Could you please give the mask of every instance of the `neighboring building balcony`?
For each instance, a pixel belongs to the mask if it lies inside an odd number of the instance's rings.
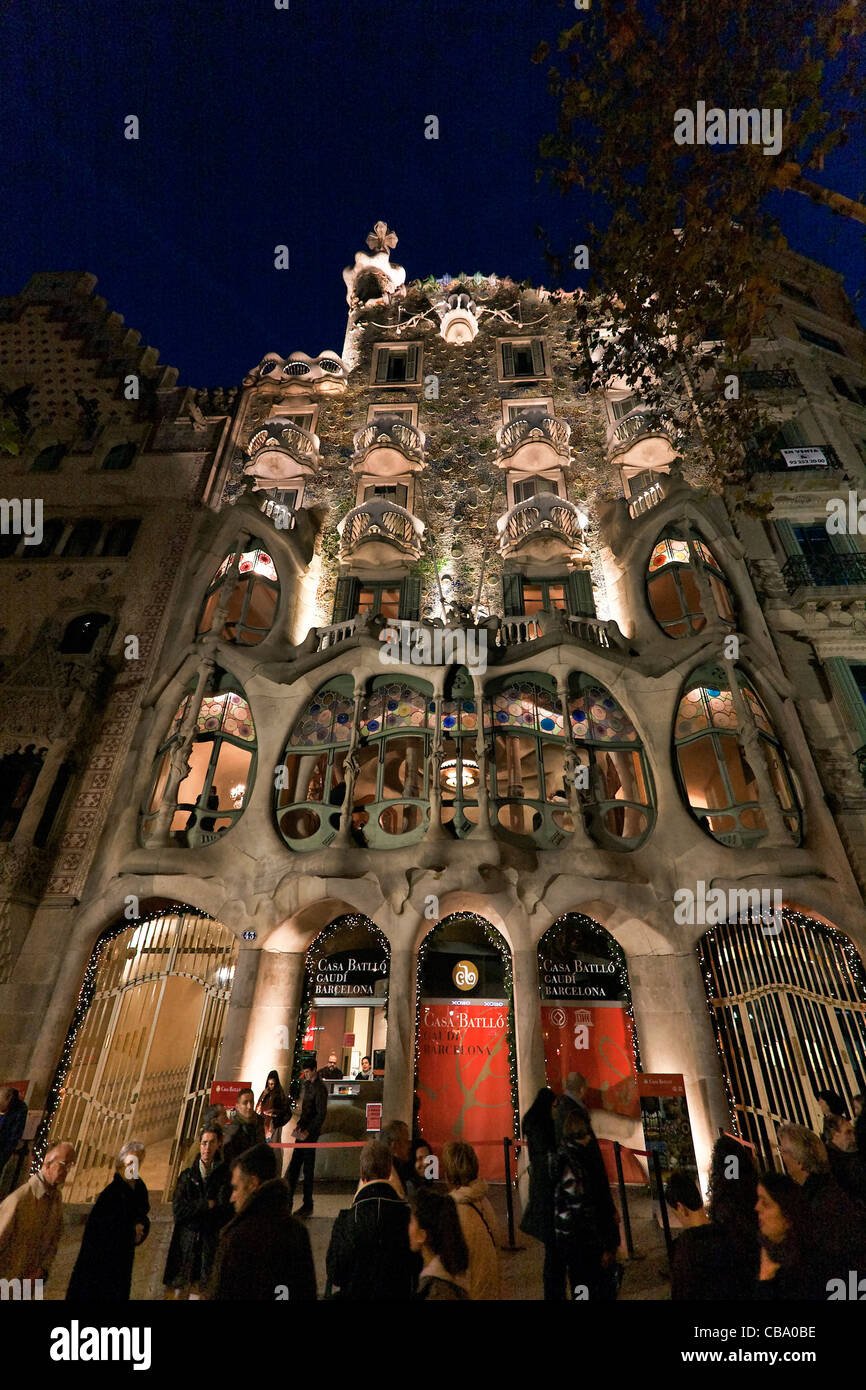
[[[816,474],[825,474],[844,471],[843,466],[834,448],[827,444],[776,449],[766,454],[748,456],[744,461],[744,469],[749,476],[768,474],[783,474],[795,479],[806,475],[812,482]]]
[[[544,469],[569,463],[571,429],[567,421],[549,416],[540,411],[527,410],[526,414],[517,417],[499,428],[497,435],[499,449],[498,466],[527,470]]]
[[[340,556],[344,560],[363,550],[365,562],[372,563],[393,561],[395,552],[415,559],[420,558],[424,525],[406,509],[385,498],[373,497],[348,513],[336,526],[341,542]]]
[[[504,558],[523,551],[536,553],[539,559],[558,551],[572,553],[583,546],[583,528],[586,523],[583,515],[575,504],[552,493],[540,493],[516,505],[498,520],[500,553]]]
[[[638,464],[650,468],[671,463],[677,455],[675,444],[677,430],[671,418],[658,411],[640,405],[614,424],[609,425],[607,435],[607,445],[610,458],[620,463]]]
[[[244,468],[245,475],[254,479],[256,489],[266,489],[288,485],[289,479],[314,472],[319,462],[320,442],[318,435],[307,431],[290,420],[275,418],[253,436],[248,447],[250,461]]]
[[[410,471],[418,471],[424,466],[425,433],[400,418],[383,415],[360,429],[354,436],[354,453],[351,465],[353,471],[380,476],[393,476]]]
[[[838,587],[853,586],[866,587],[866,553],[852,552],[835,554],[821,558],[801,556],[790,557],[783,567],[782,574],[789,592],[792,595],[802,588],[819,587]]]

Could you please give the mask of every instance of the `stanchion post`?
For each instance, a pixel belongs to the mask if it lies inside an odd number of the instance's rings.
[[[623,1223],[626,1241],[626,1245],[629,1258],[634,1258],[634,1248],[631,1228],[627,1194],[625,1185],[620,1143],[614,1140],[613,1145],[617,1174]]]
[[[508,1244],[507,1248],[512,1250],[516,1249],[514,1224],[514,1213],[512,1187],[511,1158],[510,1153],[512,1142],[510,1136],[504,1136],[503,1143],[507,1218],[508,1236]]]
[[[657,1149],[653,1148],[651,1152],[651,1156],[661,1210],[662,1226],[668,1255],[669,1265],[672,1261],[672,1251],[673,1245],[668,1215],[667,1206],[664,1195],[660,1157]]]

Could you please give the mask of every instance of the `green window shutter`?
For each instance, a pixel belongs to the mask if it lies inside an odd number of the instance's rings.
[[[417,376],[418,354],[419,352],[418,345],[409,345],[407,354],[406,377],[406,382],[414,382]]]
[[[523,613],[523,585],[522,576],[518,574],[504,574],[503,579],[503,587],[505,617]]]
[[[591,576],[589,570],[576,570],[569,573],[567,577],[567,592],[570,614],[574,616],[595,617],[596,611]]]
[[[386,348],[380,348],[378,353],[375,380],[377,384],[387,382],[388,378],[388,371],[390,355]]]
[[[512,343],[506,342],[501,344],[503,377],[512,378],[514,375],[514,357]]]
[[[541,338],[531,339],[531,345],[533,368],[535,374],[541,376],[545,375],[545,366],[544,343]]]
[[[355,615],[357,607],[357,601],[359,582],[357,578],[351,576],[338,579],[336,584],[335,601],[332,622],[335,624],[344,622]]]
[[[860,747],[866,744],[866,705],[856,680],[847,661],[843,658],[826,658],[823,663],[834,697],[846,724],[855,740],[856,746]]]
[[[798,556],[802,553],[795,537],[792,524],[788,521],[780,520],[774,522],[777,536],[783,548],[785,555],[789,557]]]
[[[400,616],[402,620],[411,621],[418,621],[420,617],[421,587],[421,576],[409,575],[402,581],[400,595]]]

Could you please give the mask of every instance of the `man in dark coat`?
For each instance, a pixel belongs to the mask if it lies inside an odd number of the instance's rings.
[[[273,1149],[265,1143],[245,1152],[232,1166],[232,1199],[236,1215],[221,1231],[208,1297],[220,1301],[315,1301],[317,1295],[314,1263],[307,1229],[291,1215],[291,1199],[285,1182],[276,1176],[277,1160]]]
[[[826,1142],[827,1154],[831,1173],[843,1190],[866,1212],[866,1165],[857,1150],[854,1124],[849,1119],[839,1116],[827,1116],[824,1127],[828,1137]]]
[[[328,1103],[327,1087],[318,1076],[315,1059],[309,1057],[303,1066],[299,1102],[299,1114],[294,1136],[296,1142],[308,1144],[316,1143],[324,1125]],[[314,1148],[295,1149],[291,1158],[286,1179],[292,1199],[303,1167],[303,1204],[295,1211],[295,1216],[306,1217],[313,1215],[313,1193],[316,1152]]]
[[[360,1168],[361,1184],[351,1208],[342,1210],[335,1221],[327,1256],[327,1271],[330,1282],[339,1289],[339,1298],[355,1301],[382,1301],[409,1300],[413,1297],[420,1267],[419,1258],[411,1251],[408,1237],[409,1207],[389,1181],[392,1155],[389,1146],[380,1139],[370,1139],[361,1152]]]
[[[788,1174],[801,1188],[809,1214],[810,1234],[809,1246],[810,1258],[822,1288],[832,1278],[848,1278],[849,1271],[866,1269],[866,1227],[860,1210],[831,1174],[825,1145],[817,1135],[804,1127],[788,1124],[778,1129],[779,1149]]]
[[[129,1301],[135,1249],[147,1236],[149,1229],[149,1198],[146,1186],[138,1174],[140,1164],[145,1160],[145,1146],[137,1141],[132,1141],[119,1152],[113,1180],[99,1195],[87,1221],[79,1252],[66,1293],[66,1300],[107,1301],[112,1302]]]
[[[575,1108],[566,1118],[563,1129],[563,1140],[557,1152],[557,1178],[554,1199],[554,1214],[556,1239],[565,1261],[572,1299],[611,1300],[616,1297],[615,1256],[620,1237],[616,1211],[603,1165],[599,1166],[593,1155],[594,1134],[588,1121]]]
[[[231,1168],[233,1161],[248,1149],[265,1142],[265,1131],[263,1118],[255,1112],[255,1097],[252,1089],[246,1089],[238,1093],[235,1104],[235,1118],[224,1131],[224,1155],[226,1164]]]
[[[221,1229],[232,1216],[229,1200],[230,1173],[221,1153],[222,1134],[218,1127],[211,1125],[202,1129],[200,1137],[200,1153],[191,1166],[179,1175],[173,1198],[173,1207],[175,1223],[167,1258],[163,1281],[166,1286],[176,1290],[189,1289],[191,1298],[198,1298],[209,1282]]]
[[[665,1188],[665,1201],[684,1228],[674,1241],[671,1265],[671,1297],[673,1301],[714,1301],[751,1298],[756,1271],[742,1260],[723,1227],[711,1221],[705,1209],[698,1186],[688,1174],[678,1171],[672,1174]]]
[[[21,1141],[25,1130],[28,1108],[14,1087],[0,1088],[0,1201],[17,1187],[22,1179],[21,1171],[26,1150]],[[8,1163],[9,1167],[8,1175],[3,1173]],[[13,1154],[17,1158],[12,1162]]]

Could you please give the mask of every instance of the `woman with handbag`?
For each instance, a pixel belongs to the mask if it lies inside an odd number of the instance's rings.
[[[276,1144],[280,1142],[282,1127],[289,1118],[290,1110],[276,1070],[268,1072],[265,1088],[259,1097],[255,1109],[262,1117],[265,1128],[265,1136],[268,1143]]]

